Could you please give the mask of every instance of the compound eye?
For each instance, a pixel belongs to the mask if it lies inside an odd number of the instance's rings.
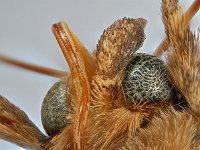
[[[132,61],[128,64],[125,70],[124,78],[122,82],[122,85],[125,97],[127,104],[141,102],[145,101],[150,102],[158,102],[164,100],[168,100],[172,98],[173,93],[172,89],[174,88],[170,82],[167,71],[162,60],[161,61],[158,57],[142,53],[137,53],[134,57]]]
[[[55,83],[50,89],[46,95],[43,102],[41,112],[41,117],[43,126],[48,135],[53,135],[57,133],[63,129],[66,126],[71,123],[72,123],[71,115],[72,115],[74,110],[74,106],[73,102],[69,104],[66,101],[67,97],[69,99],[71,95],[67,89],[69,86],[68,79],[66,78],[62,78],[62,79]]]

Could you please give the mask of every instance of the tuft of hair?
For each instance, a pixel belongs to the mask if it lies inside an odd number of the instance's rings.
[[[127,140],[125,146],[121,149],[126,150],[133,150],[131,149],[140,150],[171,150],[171,149],[176,150],[196,150],[200,148],[199,146],[199,142],[196,138],[197,127],[197,123],[194,116],[185,111],[181,112],[178,112],[171,108],[167,111],[163,112],[158,116],[153,119],[148,127],[144,128],[140,128],[137,134],[133,137]]]
[[[162,9],[163,17],[163,21],[165,26],[167,37],[170,42],[169,52],[167,58],[168,62],[167,63],[167,67],[169,70],[175,84],[178,89],[185,98],[194,112],[200,113],[200,97],[199,99],[200,91],[200,66],[199,68],[200,61],[200,57],[199,53],[200,49],[199,40],[199,32],[196,34],[191,32],[189,26],[184,28],[184,20],[187,18],[184,18],[181,8],[178,3],[174,0],[163,0]]]

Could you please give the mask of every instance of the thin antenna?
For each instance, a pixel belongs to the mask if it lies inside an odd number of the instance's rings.
[[[41,66],[34,65],[27,63],[17,60],[1,55],[0,56],[0,61],[4,62],[5,63],[13,65],[24,69],[39,73],[44,74],[49,76],[58,77],[60,78],[61,77],[67,76],[68,75],[67,72],[57,70],[45,67],[41,67]]]

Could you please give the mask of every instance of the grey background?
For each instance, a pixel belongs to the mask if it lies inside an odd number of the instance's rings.
[[[67,65],[55,39],[51,31],[51,25],[56,22],[63,20],[67,21],[72,30],[80,39],[90,51],[94,50],[97,42],[104,29],[116,20],[125,16],[134,18],[141,17],[146,18],[148,22],[145,32],[146,32],[146,39],[143,46],[140,51],[145,52],[152,53],[164,37],[164,31],[161,19],[160,4],[162,0],[103,0],[99,1],[95,0],[74,1],[70,0],[33,0],[35,1],[21,0],[14,1],[8,0],[5,1],[1,0],[0,7],[0,54],[6,55],[35,64],[63,70],[68,69]],[[0,62],[0,94],[6,97],[15,104],[25,111],[33,122],[43,131],[42,125],[40,119],[40,109],[43,98],[52,84],[59,79],[51,77],[35,73],[34,73],[7,65]],[[0,150],[16,150],[21,148],[0,139]],[[199,14],[193,19],[192,28],[196,28],[200,22]],[[188,8],[189,4],[191,4],[191,0],[182,0],[181,2],[185,8]]]

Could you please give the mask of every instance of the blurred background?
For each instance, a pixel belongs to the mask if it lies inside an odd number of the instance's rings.
[[[146,39],[143,46],[139,51],[142,52],[152,53],[162,40],[164,37],[164,29],[162,24],[160,8],[161,0],[103,0],[99,1],[95,0],[86,0],[82,1],[74,0],[33,0],[35,1],[19,0],[15,1],[9,0],[1,1],[0,8],[0,54],[7,55],[11,57],[35,64],[53,68],[60,70],[69,70],[66,62],[51,31],[52,24],[62,20],[66,21],[72,30],[84,44],[86,48],[92,52],[96,47],[98,40],[104,29],[111,25],[116,20],[126,16],[134,18],[143,17],[149,21],[145,30],[146,35]],[[27,113],[31,120],[44,132],[41,122],[40,113],[41,104],[45,95],[49,89],[58,79],[35,73],[4,64],[0,62],[0,95],[4,96]],[[0,140],[0,150],[21,150],[23,149],[2,140]],[[194,18],[192,22],[192,28],[196,29],[200,21],[199,12]],[[181,3],[184,9],[188,8],[192,2],[191,0],[180,0]]]

